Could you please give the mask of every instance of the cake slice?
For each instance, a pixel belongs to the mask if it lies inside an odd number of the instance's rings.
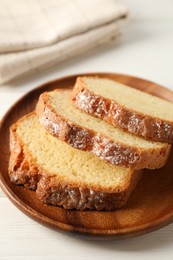
[[[73,100],[77,108],[78,108],[85,112],[95,116],[101,118],[116,127],[124,129],[131,133],[138,135],[151,140],[173,144],[173,103],[170,102],[133,88],[108,79],[95,77],[78,77],[73,92]]]
[[[35,114],[32,113],[25,116],[10,128],[10,147],[11,151],[9,169],[9,174],[12,182],[16,184],[20,184],[24,185],[28,188],[35,190],[38,196],[44,203],[62,206],[67,209],[77,209],[82,210],[86,209],[107,210],[111,210],[121,208],[125,204],[141,175],[135,170],[127,168],[123,168],[109,164],[101,160],[91,153],[78,150],[61,141],[49,134],[40,124]]]
[[[66,142],[75,148],[86,151],[91,151],[100,158],[112,164],[139,169],[148,168],[153,169],[162,167],[166,162],[170,149],[170,145],[163,143],[148,141],[144,139],[128,133],[120,129],[116,128],[102,120],[91,116],[75,108],[71,100],[71,91],[55,90],[55,91],[43,93],[40,97],[36,107],[36,112],[41,123],[49,133],[61,140]]]

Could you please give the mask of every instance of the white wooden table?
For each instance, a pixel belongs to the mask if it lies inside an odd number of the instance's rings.
[[[19,80],[0,87],[0,118],[12,103],[29,90],[44,82],[58,77],[64,75],[83,72],[102,71],[120,72],[130,74],[149,79],[173,89],[173,1],[169,0],[152,0],[148,1],[144,0],[122,0],[129,8],[131,12],[131,18],[129,23],[124,30],[124,35],[119,43],[98,49],[82,55],[62,64],[46,70],[35,75],[25,77]],[[28,259],[40,260],[51,259],[98,259],[140,259],[173,259],[173,224],[155,232],[133,239],[122,241],[103,242],[95,241],[85,241],[66,236],[42,226],[31,220],[18,210],[6,197],[0,189],[0,260],[13,259],[13,260]]]

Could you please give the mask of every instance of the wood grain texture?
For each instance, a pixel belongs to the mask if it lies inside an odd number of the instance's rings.
[[[73,210],[69,211],[59,207],[43,205],[36,197],[34,192],[26,190],[24,187],[16,186],[10,183],[7,171],[9,155],[9,126],[24,114],[34,110],[38,97],[44,90],[52,90],[56,88],[69,88],[73,86],[77,75],[63,78],[46,84],[30,92],[17,102],[9,111],[2,120],[0,131],[0,144],[2,151],[0,159],[1,185],[12,202],[26,214],[41,223],[57,229],[61,231],[68,231],[74,235],[79,235],[87,238],[102,239],[120,239],[142,234],[159,228],[172,222],[173,216],[173,205],[172,201],[173,195],[173,180],[171,160],[173,160],[173,151],[170,157],[169,161],[165,167],[159,170],[155,170],[152,175],[150,171],[145,172],[135,191],[128,202],[127,207],[121,210],[109,212],[86,211],[82,212]],[[117,74],[107,74],[103,73],[98,76],[112,78],[113,79],[153,94],[164,98],[173,102],[173,93],[170,91],[154,83],[137,78],[129,76]],[[95,74],[89,74],[92,76]]]

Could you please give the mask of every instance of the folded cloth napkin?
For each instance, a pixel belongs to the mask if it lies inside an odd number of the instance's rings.
[[[38,71],[44,67],[70,58],[114,39],[119,33],[121,27],[127,16],[127,11],[125,7],[119,4],[114,0],[51,0],[47,1],[43,0],[4,0],[0,2],[0,84],[8,81],[24,73],[29,72]]]

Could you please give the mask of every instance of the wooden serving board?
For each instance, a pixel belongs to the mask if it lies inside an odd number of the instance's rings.
[[[25,114],[34,110],[37,101],[40,94],[45,91],[49,91],[58,88],[72,88],[78,75],[74,75],[55,80],[45,84],[35,89],[27,94],[12,106],[1,121],[0,130],[0,183],[2,188],[9,198],[20,210],[33,219],[40,223],[58,230],[64,232],[68,231],[69,233],[91,239],[108,239],[106,240],[127,238],[146,233],[155,230],[168,224],[173,221],[173,150],[166,166],[159,170],[146,170],[132,195],[129,200],[126,207],[120,210],[113,211],[109,212],[66,210],[60,207],[45,205],[37,199],[35,192],[28,190],[21,186],[17,186],[11,183],[8,176],[9,144],[9,126]],[[113,79],[152,94],[163,98],[173,102],[173,93],[169,90],[162,87],[152,82],[130,76],[110,73],[92,73],[84,75],[96,75]]]

